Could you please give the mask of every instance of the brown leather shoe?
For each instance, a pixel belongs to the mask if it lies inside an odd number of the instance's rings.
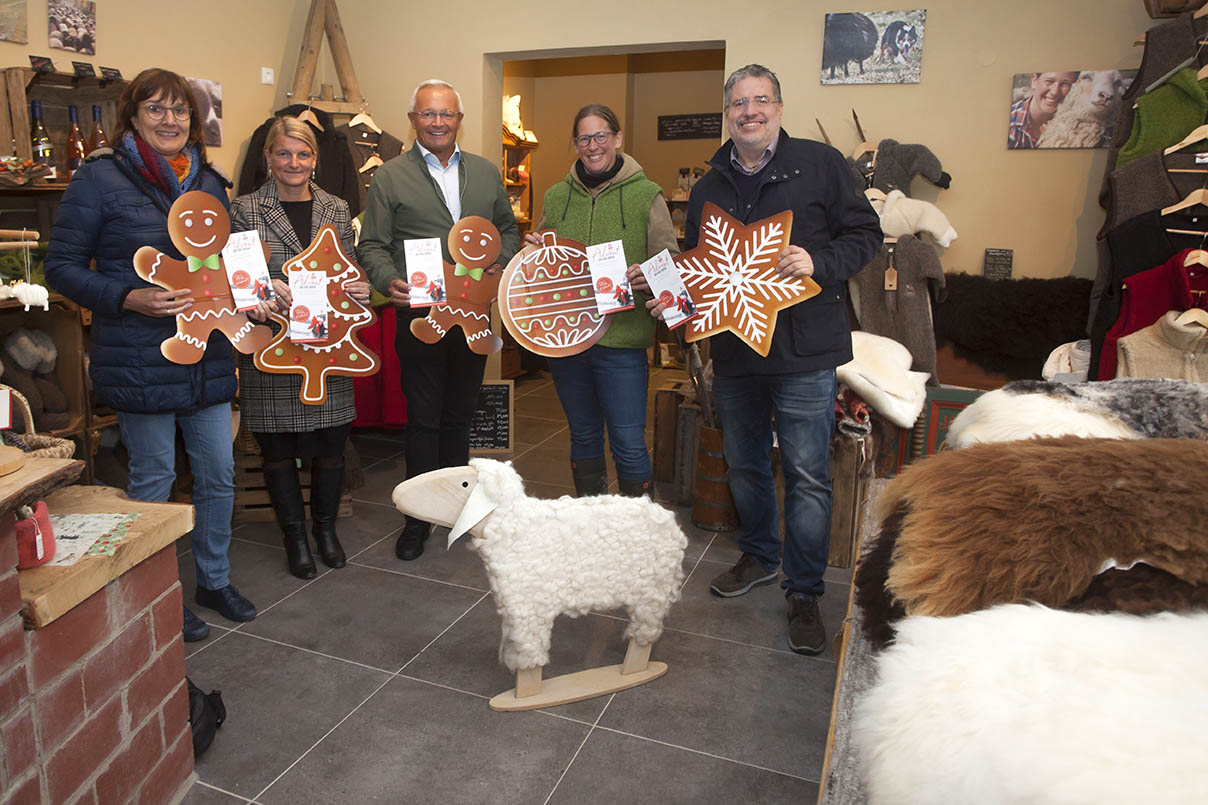
[[[713,594],[723,597],[735,597],[745,594],[755,586],[775,581],[778,576],[778,569],[766,570],[754,555],[744,552],[741,558],[732,568],[717,576],[710,585],[710,589]]]

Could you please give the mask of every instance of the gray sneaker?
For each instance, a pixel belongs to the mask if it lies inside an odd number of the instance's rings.
[[[723,597],[735,597],[745,594],[755,586],[775,581],[779,575],[777,570],[766,571],[754,555],[744,552],[739,561],[730,569],[717,576],[710,585],[710,589],[713,594]]]
[[[822,624],[816,596],[794,592],[788,596],[789,616],[787,635],[788,646],[796,653],[807,655],[818,655],[824,651],[826,638],[824,625]]]

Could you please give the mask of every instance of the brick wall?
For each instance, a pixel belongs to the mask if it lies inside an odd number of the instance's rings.
[[[42,629],[23,631],[16,571],[16,542],[9,539],[0,548],[0,606],[0,800],[1,804],[168,802],[191,780],[193,765],[181,627],[182,603],[174,546],[168,546]]]

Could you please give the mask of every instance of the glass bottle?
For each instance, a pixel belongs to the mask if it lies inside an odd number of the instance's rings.
[[[68,110],[70,125],[66,142],[66,177],[69,182],[74,173],[82,164],[86,154],[84,139],[79,131],[77,106],[69,105]]]
[[[54,180],[57,176],[54,160],[52,143],[42,123],[42,107],[40,101],[35,100],[31,102],[32,123],[31,128],[31,143],[34,162],[48,165],[51,170],[44,176],[48,180]]]
[[[93,130],[87,146],[87,154],[99,148],[108,147],[109,143],[108,139],[103,130],[101,105],[92,105],[92,115],[94,123]]]

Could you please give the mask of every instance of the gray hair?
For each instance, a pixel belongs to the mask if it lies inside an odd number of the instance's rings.
[[[460,94],[448,82],[438,79],[429,79],[420,83],[415,89],[411,97],[409,108],[409,112],[414,113],[416,110],[416,105],[418,92],[425,88],[432,87],[437,87],[446,88],[452,90],[457,98],[458,108],[457,110],[459,114],[464,114],[464,110]]]
[[[773,100],[777,103],[782,103],[781,87],[778,79],[774,72],[759,64],[749,64],[734,71],[727,79],[724,86],[723,99],[723,109],[728,109],[732,87],[739,81],[746,78],[764,78],[769,79],[772,85],[774,96]]]

